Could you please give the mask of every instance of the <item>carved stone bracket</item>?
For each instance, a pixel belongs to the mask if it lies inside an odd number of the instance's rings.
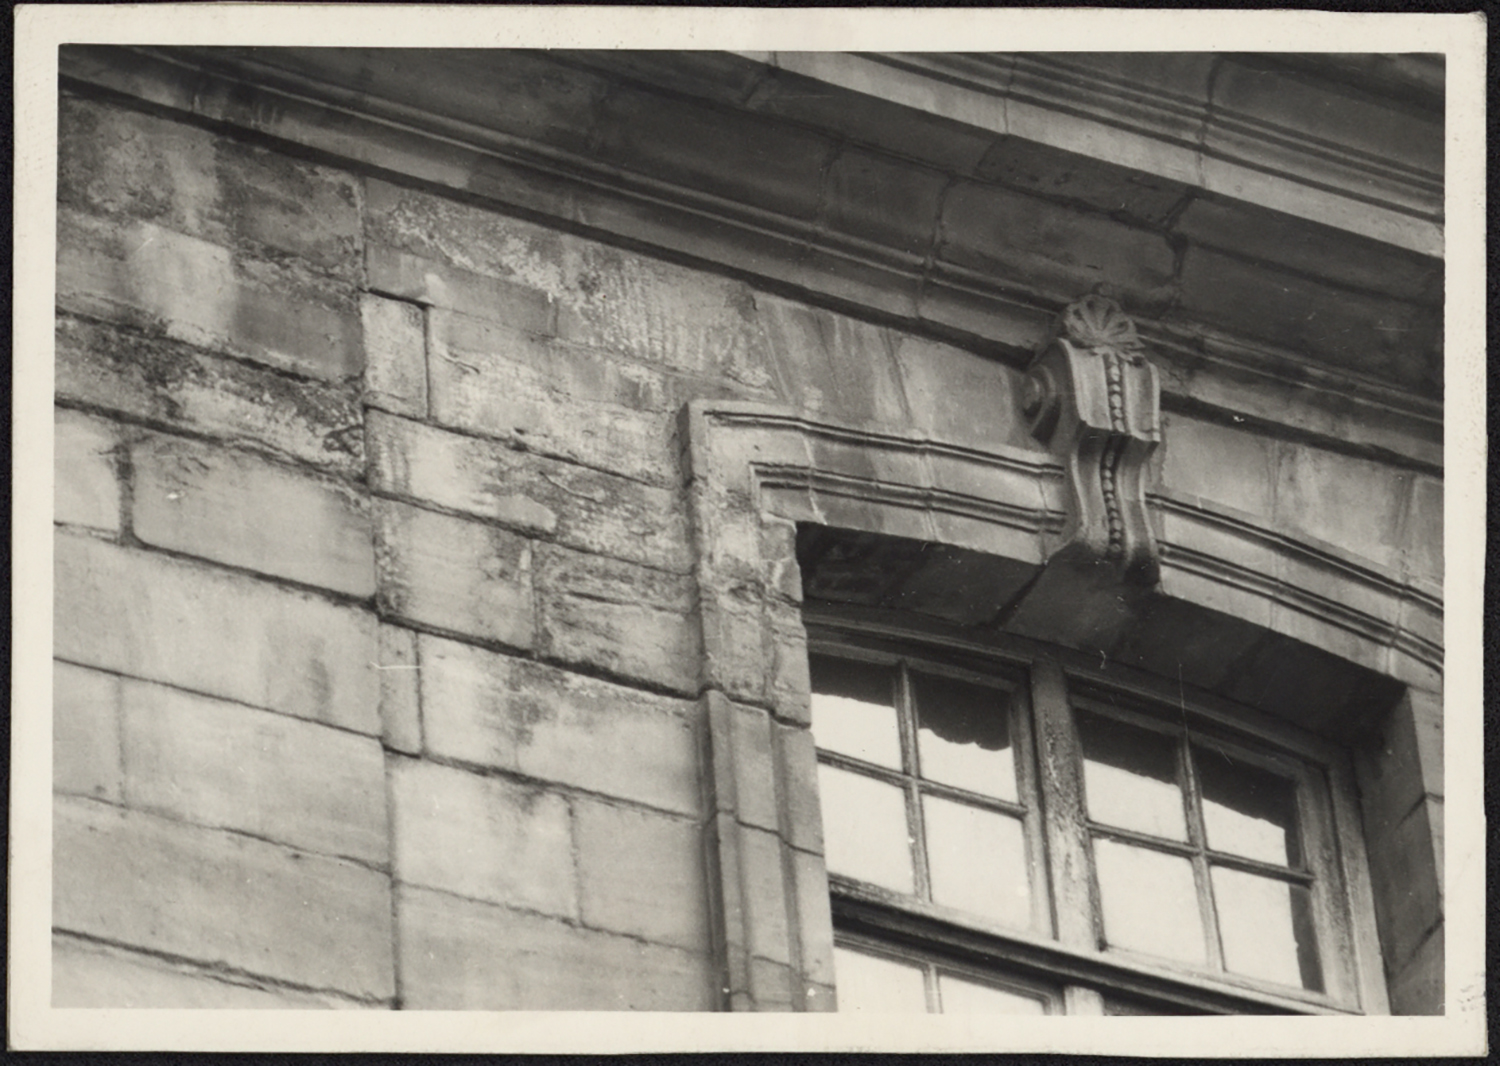
[[[1145,479],[1148,460],[1160,440],[1158,374],[1146,357],[1132,320],[1107,296],[1096,292],[1068,305],[1060,315],[1052,338],[1042,347],[1027,373],[1022,404],[1033,436],[1047,446],[1066,468],[1069,496],[1065,550],[1074,558],[1121,567],[1132,582],[1152,586],[1158,579],[1158,557],[1145,503]]]

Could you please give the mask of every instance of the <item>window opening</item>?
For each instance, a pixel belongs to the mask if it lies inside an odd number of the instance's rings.
[[[1088,1013],[1190,1013],[1200,1010],[1354,1011],[1350,922],[1330,820],[1329,780],[1309,754],[1226,728],[1222,708],[1203,714],[1180,699],[1152,701],[1055,664],[997,652],[993,665],[843,634],[815,634],[809,659],[827,867],[833,894],[859,908],[856,925],[836,927],[836,975],[841,1008],[1060,1013],[1082,1003]],[[1050,980],[1041,944],[1050,944],[1061,972]]]

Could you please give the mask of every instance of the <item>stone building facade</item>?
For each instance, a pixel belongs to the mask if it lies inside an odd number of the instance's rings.
[[[743,54],[66,47],[61,51],[57,252],[53,1005],[446,1009],[827,1010],[856,998],[852,966],[916,975],[917,1008],[958,1009],[961,988],[1017,997],[1051,1013],[1443,1012],[1443,65],[1423,56]],[[987,751],[981,723],[928,728],[929,678],[1004,693],[1010,793],[954,792],[923,744]],[[1176,957],[1134,930],[1140,899],[1111,887],[1125,853],[1181,871],[1198,938]],[[1101,806],[1103,773],[1170,735],[1180,754],[1165,778],[1184,828],[1144,828]],[[835,740],[818,716],[881,672],[905,753],[888,764]],[[865,789],[869,837],[912,834],[894,885],[871,873],[826,782]],[[999,871],[941,849],[936,803],[959,809],[986,856],[1013,832],[1021,858]],[[1273,929],[1285,914],[1293,976],[1239,954],[1247,921]],[[1221,809],[1286,831],[1271,858],[1225,843]],[[1018,876],[1019,919],[954,900]],[[1095,707],[1127,740],[1096,759],[1079,707]],[[1270,912],[1244,911],[1230,884],[1278,898]],[[1282,787],[1294,812],[1279,823],[1264,797]]]

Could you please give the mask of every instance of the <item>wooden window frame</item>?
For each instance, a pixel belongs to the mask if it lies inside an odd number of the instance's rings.
[[[1068,1014],[1104,1014],[1106,998],[1153,1005],[1166,1012],[1324,1014],[1379,1013],[1382,997],[1370,994],[1369,956],[1379,956],[1372,916],[1361,912],[1364,864],[1352,771],[1347,751],[1298,728],[1208,695],[1061,649],[1009,637],[991,646],[955,642],[886,625],[870,626],[827,609],[807,610],[808,652],[900,666],[903,769],[910,776],[913,714],[906,678],[910,668],[1009,690],[1020,797],[1026,807],[1027,848],[1033,863],[1033,912],[1045,905],[1049,920],[1022,932],[921,899],[926,882],[917,874],[918,897],[908,896],[831,873],[828,878],[837,942],[880,944],[956,968],[1057,987]],[[1317,946],[1325,991],[1299,989],[1223,971],[1215,916],[1204,919],[1210,965],[1200,968],[1105,946],[1091,843],[1095,834],[1131,838],[1131,832],[1090,822],[1085,809],[1081,753],[1073,712],[1078,706],[1176,737],[1180,773],[1192,764],[1182,749],[1195,742],[1219,745],[1239,760],[1295,779],[1305,874],[1208,849],[1201,824],[1201,791],[1195,781],[1184,788],[1190,822],[1188,842],[1171,848],[1156,840],[1129,841],[1192,857],[1200,905],[1211,911],[1205,881],[1213,864],[1275,875],[1279,881],[1311,881]],[[841,757],[819,751],[819,761],[837,764]]]

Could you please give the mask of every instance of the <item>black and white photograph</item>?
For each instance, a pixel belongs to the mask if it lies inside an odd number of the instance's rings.
[[[1242,12],[149,5],[18,8],[17,122],[16,515],[9,1038],[16,1049],[516,1051],[966,1050],[1225,1055],[1484,1053],[1481,607],[1484,516],[1483,17]]]

